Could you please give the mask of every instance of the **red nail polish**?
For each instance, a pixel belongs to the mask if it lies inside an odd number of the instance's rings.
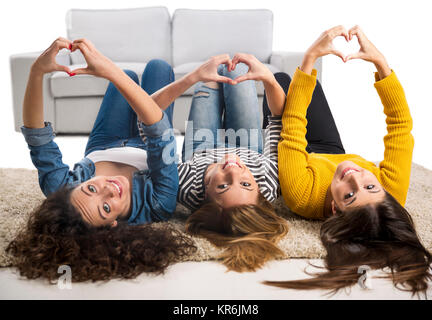
[[[68,74],[70,75],[68,76],[75,76],[77,74],[72,72]]]

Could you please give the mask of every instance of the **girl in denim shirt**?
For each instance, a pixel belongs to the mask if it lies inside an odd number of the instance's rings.
[[[165,61],[153,60],[148,63],[142,77],[141,89],[136,74],[130,71],[122,71],[109,59],[101,54],[90,41],[83,39],[72,41],[59,37],[32,65],[23,105],[23,133],[31,153],[32,161],[38,170],[40,188],[47,198],[32,214],[27,226],[8,247],[8,251],[15,257],[15,264],[23,275],[30,278],[45,277],[52,281],[58,278],[57,269],[62,264],[71,266],[74,281],[103,280],[117,277],[132,278],[143,272],[161,272],[171,263],[194,248],[189,240],[170,228],[154,228],[146,223],[168,220],[175,209],[178,186],[178,176],[175,158],[176,144],[172,128],[172,104],[162,111],[159,105],[164,103],[164,95],[148,96],[173,81],[174,77],[172,69]],[[72,170],[62,162],[62,155],[55,141],[51,124],[44,122],[42,91],[42,81],[44,74],[55,71],[65,71],[71,76],[78,74],[88,74],[104,78],[110,82],[86,147],[84,159],[77,163]],[[86,59],[87,67],[71,71],[68,67],[56,64],[55,56],[63,48],[73,51],[80,50]]]

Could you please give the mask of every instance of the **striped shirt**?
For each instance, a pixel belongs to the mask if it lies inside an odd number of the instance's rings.
[[[205,171],[209,164],[215,163],[222,159],[226,154],[236,154],[248,168],[254,177],[258,185],[259,190],[264,197],[271,202],[275,200],[280,194],[278,174],[278,144],[282,127],[281,116],[268,116],[269,123],[266,129],[263,133],[264,139],[264,151],[262,154],[244,147],[234,148],[221,148],[199,151],[194,154],[191,160],[178,164],[179,180],[179,188],[177,201],[192,210],[197,210],[204,199],[204,186],[203,184]]]

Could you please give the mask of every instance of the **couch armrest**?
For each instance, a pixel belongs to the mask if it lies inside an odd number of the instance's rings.
[[[270,64],[273,65],[282,71],[288,74],[292,77],[296,69],[301,63],[303,58],[304,52],[292,52],[278,51],[272,53],[270,60]],[[320,57],[316,62],[314,66],[318,73],[317,77],[320,83],[322,83],[322,60]]]
[[[24,53],[12,55],[10,57],[10,62],[12,86],[13,109],[15,129],[17,132],[21,132],[20,129],[22,125],[22,106],[30,70],[33,63],[42,52],[33,52],[31,53]],[[54,111],[53,100],[49,91],[49,87],[48,80],[51,74],[44,75],[43,88],[44,110],[44,115],[45,121],[54,122]],[[62,60],[64,58],[60,58],[62,62],[66,62]]]

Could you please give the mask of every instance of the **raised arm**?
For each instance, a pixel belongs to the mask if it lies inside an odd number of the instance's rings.
[[[108,58],[98,51],[90,41],[86,39],[78,39],[73,42],[72,47],[72,51],[79,49],[82,53],[87,63],[87,67],[74,70],[72,72],[78,75],[81,74],[88,74],[104,78],[112,82],[128,102],[138,116],[138,119],[148,126],[152,125],[160,121],[163,115],[162,111],[152,98],[137,84],[125,73]]]
[[[319,38],[309,47],[304,56],[301,66],[296,71],[290,84],[286,99],[285,108],[283,112],[282,122],[283,126],[281,133],[281,140],[278,146],[278,154],[279,176],[282,194],[287,205],[295,212],[303,215],[308,206],[311,201],[318,201],[320,193],[316,186],[316,180],[319,174],[313,167],[309,165],[309,155],[306,149],[307,145],[306,134],[307,119],[306,118],[307,110],[312,98],[316,83],[316,72],[313,68],[315,61],[320,57],[329,54],[334,54],[338,56],[343,60],[343,55],[334,48],[332,41],[336,36],[343,36],[348,40],[348,32],[341,26],[339,26],[328,30],[321,34]],[[314,218],[316,216],[306,216],[310,218]]]
[[[163,111],[176,99],[192,86],[199,81],[208,82],[213,81],[234,84],[234,82],[230,78],[222,76],[217,73],[217,69],[220,64],[226,64],[229,68],[231,65],[231,60],[228,54],[224,54],[212,57],[197,68],[180,79],[161,89],[151,95],[153,99]]]
[[[46,73],[57,71],[62,71],[70,73],[70,71],[68,67],[57,64],[55,58],[59,51],[64,48],[69,49],[72,43],[72,42],[64,38],[59,38],[53,42],[49,48],[48,48],[36,59],[31,68],[23,102],[23,123],[26,128],[41,128],[45,127],[44,123],[43,102],[43,96],[42,92],[43,78]]]
[[[69,170],[69,166],[63,163],[62,159],[62,155],[57,145],[53,140],[54,136],[53,130],[50,124],[44,122],[43,105],[43,96],[42,92],[43,78],[46,73],[57,71],[63,71],[72,75],[68,67],[57,64],[55,58],[59,51],[65,48],[70,49],[72,42],[64,38],[58,38],[36,59],[31,68],[24,98],[23,105],[23,126],[21,129],[29,148],[32,161],[38,171],[39,184],[43,193],[47,196],[56,191],[63,186],[73,182],[78,182],[90,173],[82,170],[75,174]]]
[[[377,70],[375,77],[376,81],[374,85],[379,95],[384,108],[384,112],[386,116],[387,133],[384,139],[385,148],[384,155],[384,159],[380,164],[380,180],[382,181],[384,188],[388,191],[403,205],[405,204],[409,183],[413,149],[414,145],[414,140],[411,132],[413,124],[408,105],[403,89],[395,74],[388,65],[385,58],[365,35],[363,31],[357,26],[349,30],[349,36],[351,40],[354,35],[358,38],[360,49],[357,53],[347,56],[346,61],[353,59],[361,59],[373,63]]]

